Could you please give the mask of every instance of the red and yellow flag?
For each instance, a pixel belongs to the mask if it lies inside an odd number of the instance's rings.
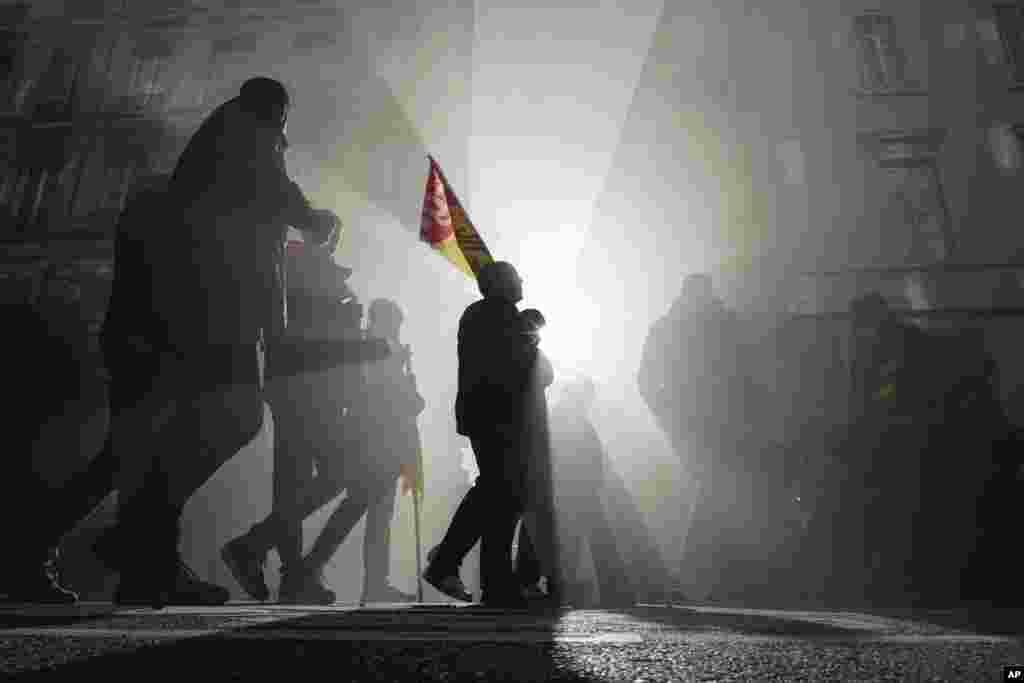
[[[444,256],[458,268],[471,277],[476,277],[484,265],[493,261],[490,253],[446,179],[440,167],[432,157],[428,157],[430,161],[421,221],[421,239]]]

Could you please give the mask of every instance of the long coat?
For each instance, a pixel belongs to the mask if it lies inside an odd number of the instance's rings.
[[[210,343],[241,344],[255,343],[261,329],[271,336],[282,333],[286,323],[284,272],[282,257],[285,228],[289,225],[308,231],[317,226],[317,216],[297,185],[288,176],[284,162],[284,135],[279,127],[267,125],[245,111],[237,98],[220,105],[204,122],[184,150],[170,180],[165,250],[173,258],[165,259],[166,270],[158,279],[158,308],[168,316],[168,327],[174,344],[185,346]]]

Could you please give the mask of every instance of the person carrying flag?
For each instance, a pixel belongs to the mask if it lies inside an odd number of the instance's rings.
[[[522,280],[511,263],[497,261],[482,266],[477,280],[483,298],[467,307],[460,320],[458,334],[458,391],[455,408],[457,432],[470,438],[480,475],[460,504],[441,543],[428,554],[428,565],[423,574],[425,581],[444,594],[466,601],[472,600],[458,573],[463,559],[479,538],[481,542],[481,602],[486,606],[512,608],[527,606],[512,574],[511,549],[516,527],[524,508],[524,456],[527,449],[528,389],[536,358],[536,347],[523,342],[523,323],[516,305],[523,297]]]

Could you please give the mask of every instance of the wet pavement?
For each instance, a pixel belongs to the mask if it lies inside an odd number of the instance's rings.
[[[105,680],[226,680],[441,681],[480,680],[533,681],[990,681],[1001,680],[1003,666],[1024,663],[1024,609],[961,608],[945,610],[858,610],[756,609],[717,605],[646,605],[614,610],[563,610],[506,612],[445,604],[354,606],[315,608],[237,603],[218,608],[118,609],[106,603],[87,603],[72,607],[0,605],[0,679],[46,675],[48,679]]]

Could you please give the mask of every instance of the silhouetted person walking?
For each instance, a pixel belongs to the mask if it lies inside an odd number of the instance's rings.
[[[576,591],[568,590],[567,598],[580,605],[583,596],[578,584],[583,564],[583,544],[589,545],[600,593],[601,606],[633,606],[635,597],[602,501],[605,484],[605,465],[607,457],[600,439],[588,415],[596,396],[595,384],[588,378],[581,378],[567,386],[562,398],[553,408],[551,416],[552,451],[555,510],[567,576],[572,576],[577,586]]]
[[[21,483],[21,495],[36,500],[48,500],[32,530],[22,542],[23,551],[13,555],[16,579],[11,586],[11,598],[41,602],[69,602],[74,595],[60,585],[53,564],[62,537],[70,531],[115,489],[115,480],[119,465],[112,448],[112,416],[144,397],[155,371],[155,346],[162,337],[159,318],[153,313],[150,273],[146,262],[145,241],[147,228],[154,222],[154,211],[162,198],[168,176],[154,175],[144,177],[130,196],[117,224],[114,254],[114,272],[110,299],[101,334],[101,345],[108,376],[107,396],[109,407],[108,434],[102,449],[57,491],[45,487],[36,494],[30,494]],[[72,350],[60,351],[63,337],[57,333],[46,333],[46,339],[33,339],[29,329],[24,329],[30,348],[41,349],[40,344],[49,344],[55,349],[45,355],[50,358],[54,375],[77,386],[79,367],[63,365],[62,355]],[[33,326],[43,323],[44,319],[35,313],[31,320]],[[113,558],[105,557],[105,562],[116,564]],[[65,358],[73,362],[76,353]],[[14,329],[24,327],[15,322]]]
[[[480,474],[460,505],[442,542],[428,554],[428,565],[422,577],[441,592],[458,599],[472,600],[458,574],[462,560],[477,541],[481,540],[481,568],[482,602],[488,606],[517,607],[525,604],[512,575],[511,548],[517,523],[523,510],[524,421],[528,418],[527,388],[536,359],[536,350],[523,342],[523,324],[516,306],[522,298],[522,281],[512,264],[494,261],[479,272],[478,282],[483,299],[470,305],[461,318],[458,331],[459,387],[456,402],[456,425],[458,433],[469,436]]]
[[[364,543],[364,578],[361,602],[413,602],[416,596],[395,589],[389,581],[391,525],[394,516],[396,493],[395,479],[401,478],[405,491],[413,491],[419,475],[421,441],[417,419],[427,405],[419,392],[411,365],[412,355],[410,346],[401,344],[400,334],[404,314],[395,302],[385,299],[376,299],[369,307],[370,335],[386,339],[398,352],[389,358],[367,366],[363,424],[367,434],[364,457],[369,468],[379,472],[380,481],[391,482],[368,510]]]
[[[225,546],[222,556],[247,593],[260,600],[270,596],[261,568],[270,549],[276,547],[282,560],[281,602],[327,604],[335,602],[336,594],[323,583],[323,569],[365,513],[368,519],[364,542],[364,601],[405,602],[415,598],[392,587],[388,581],[390,558],[390,528],[399,473],[413,476],[419,447],[416,418],[425,405],[417,391],[414,378],[406,370],[411,354],[404,346],[402,352],[355,370],[344,368],[272,380],[271,403],[275,419],[275,507],[271,515]],[[393,301],[375,299],[369,309],[369,334],[400,348],[401,311]],[[302,555],[302,521],[343,492],[348,493],[329,518],[307,555]],[[310,476],[314,462],[318,474]]]
[[[297,185],[288,178],[284,163],[284,128],[290,101],[284,86],[269,78],[254,78],[243,84],[240,95],[217,108],[202,124],[182,154],[172,176],[163,211],[157,215],[163,227],[153,239],[147,260],[152,270],[154,311],[160,316],[165,336],[155,377],[147,398],[119,416],[114,426],[114,445],[121,457],[119,523],[128,547],[116,598],[119,603],[159,606],[166,604],[217,604],[228,600],[227,590],[200,580],[182,563],[178,551],[180,515],[187,499],[227,460],[258,433],[263,416],[258,342],[281,336],[286,323],[281,255],[286,225],[297,227],[322,243],[339,224],[333,213],[313,211]]]
[[[40,526],[50,526],[50,509],[44,504],[40,509],[43,520],[24,520],[26,500],[33,504],[54,499],[56,495],[34,462],[33,446],[41,437],[50,419],[63,413],[66,406],[80,397],[83,389],[82,367],[75,348],[37,299],[6,307],[4,355],[8,368],[5,374],[8,396],[14,399],[7,408],[5,436],[10,444],[5,448],[4,473],[0,480],[0,502],[5,522],[5,561],[2,569],[4,582],[0,590],[10,602],[71,603],[78,597],[62,585],[57,570],[52,533],[41,532]]]
[[[683,463],[684,471],[700,484],[685,543],[683,565],[697,591],[719,595],[740,588],[745,579],[735,576],[747,563],[741,559],[750,546],[751,538],[744,538],[743,530],[750,527],[752,491],[758,466],[745,460],[759,451],[749,442],[749,399],[752,394],[738,320],[714,295],[711,278],[703,273],[686,277],[682,291],[666,316],[654,324],[646,340],[638,380],[640,392]]]
[[[529,348],[535,349],[536,359],[526,389],[526,413],[524,423],[524,511],[519,533],[519,540],[514,572],[516,582],[527,599],[549,598],[555,601],[560,600],[563,581],[559,556],[552,473],[550,432],[546,391],[554,381],[554,372],[550,361],[539,347],[542,328],[547,324],[543,316],[537,309],[526,309],[520,314],[525,342]],[[547,594],[540,591],[539,582],[543,575],[547,580]]]

